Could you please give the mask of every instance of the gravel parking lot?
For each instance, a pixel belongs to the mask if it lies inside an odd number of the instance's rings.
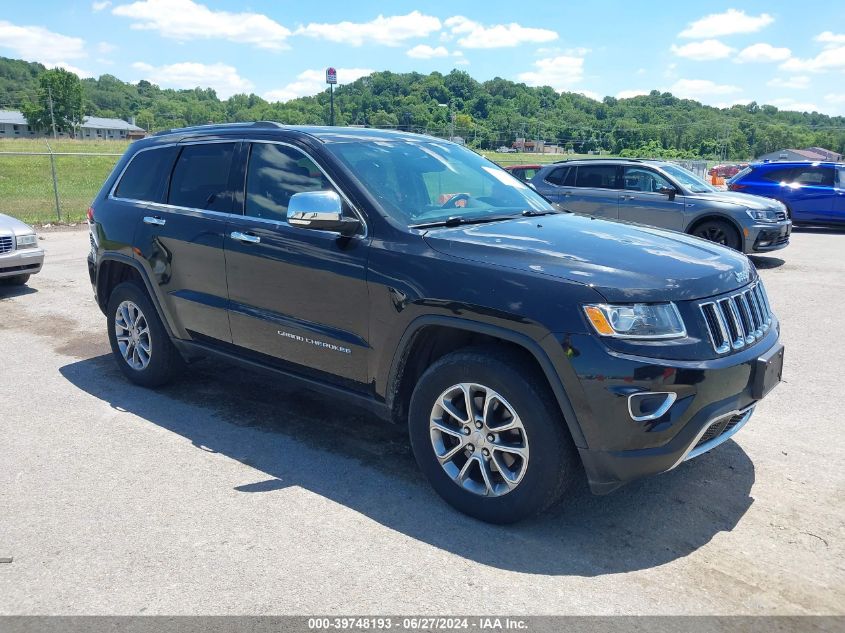
[[[731,442],[667,474],[636,483],[606,497],[592,497],[583,485],[569,504],[541,518],[509,527],[492,527],[461,516],[439,500],[417,471],[403,432],[349,406],[236,368],[198,365],[175,385],[154,393],[128,384],[109,355],[104,318],[93,301],[84,260],[88,239],[85,231],[45,232],[46,265],[27,288],[0,287],[0,556],[14,559],[0,565],[0,614],[810,614],[845,614],[845,466],[842,316],[845,312],[845,233],[806,230],[795,233],[790,247],[770,257],[754,258],[782,324],[786,355],[785,381],[760,405],[750,423]]]

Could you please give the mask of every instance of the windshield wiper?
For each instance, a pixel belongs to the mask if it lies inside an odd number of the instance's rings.
[[[562,213],[562,211],[552,210],[543,210],[527,209],[522,211],[521,215],[525,217],[534,217]]]
[[[454,227],[466,224],[472,224],[485,223],[513,219],[520,216],[512,215],[498,215],[500,216],[474,217],[467,218],[460,216],[452,216],[447,219],[411,225],[409,228],[417,229],[439,227]]]

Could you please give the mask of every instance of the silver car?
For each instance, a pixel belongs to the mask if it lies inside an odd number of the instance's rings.
[[[21,221],[6,215],[0,214],[0,283],[19,285],[26,284],[32,274],[36,274],[41,270],[44,259],[44,251],[38,246],[38,239],[33,228]]]
[[[573,212],[622,220],[684,232],[748,253],[762,253],[783,248],[788,245],[792,227],[785,206],[777,200],[735,192],[719,191],[687,170],[669,162],[631,159],[596,159],[567,161],[546,166],[531,179],[530,184],[539,192],[565,209]]]

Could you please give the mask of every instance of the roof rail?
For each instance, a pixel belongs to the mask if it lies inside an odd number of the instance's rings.
[[[257,121],[253,122],[219,123],[168,129],[157,132],[151,136],[161,136],[175,133],[201,131],[210,131],[226,129],[235,127],[264,128],[278,128],[285,127],[281,124],[273,121]]]

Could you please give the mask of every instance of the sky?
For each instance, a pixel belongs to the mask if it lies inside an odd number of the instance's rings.
[[[546,85],[600,99],[607,95],[624,98],[655,89],[721,107],[754,101],[788,109],[845,115],[845,0],[711,2],[603,0],[550,0],[532,4],[511,0],[453,1],[360,0],[339,2],[192,0],[87,1],[40,0],[9,3],[0,14],[0,55],[68,68],[83,77],[109,73],[129,82],[145,79],[162,86],[176,88],[213,87],[220,98],[251,91],[271,101],[283,101],[325,90],[325,67],[337,67],[339,84],[349,82],[376,70],[431,72],[459,69],[482,81],[497,76],[534,85]]]

